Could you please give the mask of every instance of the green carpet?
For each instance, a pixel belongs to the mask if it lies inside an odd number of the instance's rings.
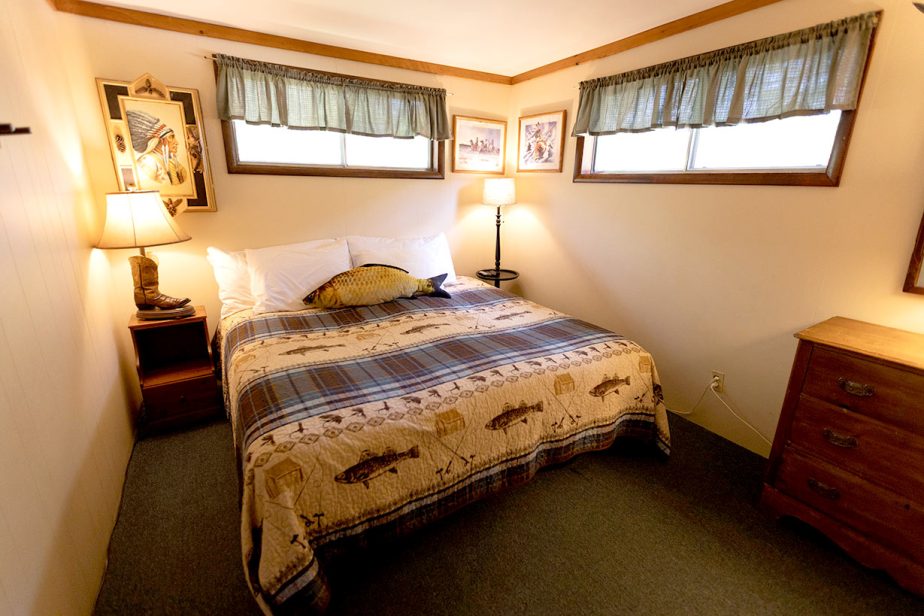
[[[857,614],[924,614],[924,601],[900,589],[886,575],[862,568],[815,531],[794,521],[773,521],[756,508],[765,460],[674,415],[671,419],[673,454],[669,460],[617,446],[543,472],[526,485],[466,507],[443,520],[406,537],[340,557],[327,568],[335,597],[331,614],[392,616],[493,615]],[[137,442],[129,467],[122,506],[110,547],[110,559],[95,614],[259,614],[243,579],[239,538],[238,491],[229,425],[220,423]]]

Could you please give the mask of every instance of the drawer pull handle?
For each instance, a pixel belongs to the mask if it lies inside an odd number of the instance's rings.
[[[853,449],[859,447],[859,442],[857,437],[840,434],[826,427],[823,431],[823,438],[831,444],[838,447],[849,449]]]
[[[869,397],[874,395],[874,388],[869,385],[849,380],[843,377],[839,377],[837,380],[837,384],[842,390],[851,395],[859,397]]]
[[[807,479],[807,484],[810,489],[823,497],[833,501],[838,499],[840,497],[840,493],[838,489],[821,482],[813,478]]]

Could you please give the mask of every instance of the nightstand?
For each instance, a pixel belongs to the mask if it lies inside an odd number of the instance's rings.
[[[135,352],[136,366],[142,391],[143,405],[138,429],[144,433],[174,428],[207,418],[218,416],[223,405],[215,375],[208,335],[207,316],[204,307],[196,305],[194,315],[185,318],[161,320],[140,320],[132,315],[129,325]]]
[[[839,317],[835,317],[797,333],[799,341],[763,487],[761,504],[777,516],[794,516],[820,530],[862,564],[889,572],[905,589],[924,596],[924,396],[924,335]]]
[[[517,271],[506,269],[492,269],[480,269],[476,274],[477,278],[483,281],[489,282],[493,282],[494,286],[500,288],[500,281],[511,281],[516,279],[520,276]]]

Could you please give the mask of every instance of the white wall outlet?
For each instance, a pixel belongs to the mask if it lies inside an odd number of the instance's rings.
[[[721,372],[717,370],[712,370],[712,383],[716,383],[714,388],[717,393],[721,393],[725,391],[725,373]]]

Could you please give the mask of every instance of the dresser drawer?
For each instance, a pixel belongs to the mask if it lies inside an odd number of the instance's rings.
[[[812,353],[803,389],[806,394],[875,418],[924,436],[924,401],[921,394],[924,390],[924,375],[891,367],[851,355],[816,346]]]
[[[169,423],[178,418],[202,417],[215,414],[220,407],[219,393],[216,381],[212,375],[197,378],[178,381],[166,384],[143,388],[146,419],[150,424]]]
[[[784,452],[775,487],[783,493],[793,497],[817,510],[906,555],[920,563],[924,563],[924,506],[893,492],[874,485],[820,460],[800,455],[788,447]]]
[[[792,423],[789,440],[795,446],[820,457],[840,468],[846,469],[874,482],[909,495],[911,500],[924,503],[924,438],[808,396],[801,395]]]

